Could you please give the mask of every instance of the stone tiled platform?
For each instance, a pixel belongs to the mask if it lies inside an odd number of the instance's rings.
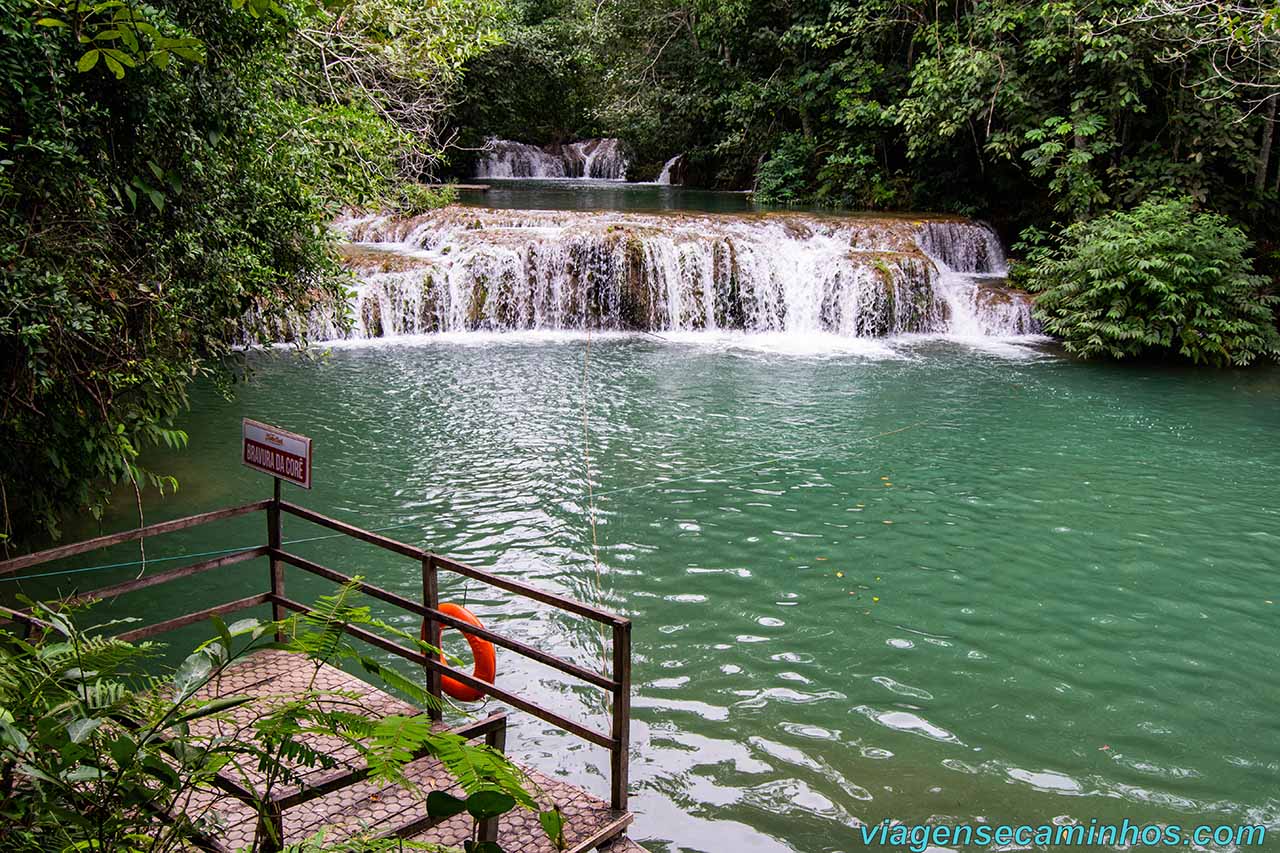
[[[439,762],[429,757],[413,762],[405,771],[417,790],[365,780],[343,786],[318,798],[283,811],[284,841],[294,843],[323,832],[328,844],[355,837],[403,837],[461,848],[475,826],[470,817],[464,814],[427,829],[417,828],[427,818],[423,804],[427,792],[440,789],[461,796],[461,791]],[[206,691],[206,697],[255,695],[265,701],[314,689],[327,692],[326,701],[371,717],[420,713],[419,709],[336,668],[325,666],[318,669],[297,656],[266,650],[253,655],[229,671]],[[622,836],[633,815],[610,809],[609,804],[573,786],[524,768],[533,785],[535,797],[544,808],[557,804],[565,818],[564,833],[568,851],[587,851],[598,847],[616,853],[641,850]],[[207,825],[211,849],[228,852],[253,848],[258,818],[252,809],[231,795],[216,791],[195,792],[177,808]],[[518,809],[499,818],[497,841],[507,853],[555,853],[555,848],[540,827],[536,814]],[[355,751],[334,738],[308,737],[309,745],[335,759],[337,767],[308,770],[302,774],[302,787],[313,788],[363,766]],[[231,737],[249,737],[250,712],[230,713],[231,720],[198,722],[195,726]],[[253,767],[226,774],[241,786],[254,786],[262,780]]]

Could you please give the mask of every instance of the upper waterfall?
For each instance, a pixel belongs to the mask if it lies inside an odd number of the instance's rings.
[[[610,138],[600,138],[571,143],[540,146],[508,140],[492,139],[487,142],[483,154],[476,165],[476,178],[589,178],[611,180],[625,180],[628,162],[622,152],[619,140]]]
[[[922,249],[938,262],[954,272],[1004,276],[1008,271],[1006,257],[998,237],[990,227],[982,224],[960,220],[942,220],[926,222],[920,230],[919,244]]]
[[[501,210],[453,207],[410,219],[368,216],[340,223],[353,245],[348,262],[361,276],[354,298],[355,329],[343,331],[332,308],[314,311],[308,333],[314,340],[344,336],[375,337],[440,331],[542,329],[746,330],[754,332],[825,333],[864,338],[908,333],[1017,334],[1035,331],[1026,295],[997,286],[1002,282],[978,271],[1004,265],[998,240],[987,226],[959,220],[915,221],[899,217],[839,216],[784,213],[743,215]]]
[[[679,166],[684,156],[683,154],[677,154],[666,161],[655,181],[656,184],[663,185],[671,185],[674,183],[681,183],[681,180],[673,180],[673,169]]]

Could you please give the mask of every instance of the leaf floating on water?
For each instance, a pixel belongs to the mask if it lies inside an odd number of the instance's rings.
[[[818,561],[824,561],[828,560],[828,557],[819,556],[815,558]]]
[[[888,482],[887,481],[882,484],[886,487],[891,487],[893,484],[890,482]]]
[[[841,571],[837,571],[835,575],[839,578],[842,578],[845,574]]]
[[[888,481],[890,477],[886,476],[882,476],[880,479],[883,481]]]
[[[878,596],[873,596],[872,599],[873,602],[879,602],[879,600],[880,600]]]
[[[894,523],[893,521],[889,520],[884,520],[883,523],[887,525],[890,525]]]

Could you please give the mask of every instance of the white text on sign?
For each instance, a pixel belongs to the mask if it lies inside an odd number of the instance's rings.
[[[242,461],[247,466],[306,488],[311,488],[311,438],[286,431],[249,419],[243,419],[243,444]]]

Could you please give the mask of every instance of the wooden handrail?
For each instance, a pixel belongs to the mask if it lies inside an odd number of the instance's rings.
[[[128,642],[133,642],[172,630],[201,622],[213,616],[220,616],[270,602],[270,592],[266,592],[218,605],[119,634],[116,638]]]
[[[109,534],[80,542],[52,548],[0,562],[0,575],[10,574],[15,571],[54,560],[156,535],[172,532],[219,520],[235,517],[268,508],[272,502],[270,498],[241,505],[158,523],[113,534]]]
[[[427,556],[427,552],[420,548],[357,527],[321,514],[307,508],[283,500],[279,503],[281,509],[295,516],[387,550],[415,559],[420,559]]]
[[[283,500],[280,508],[297,517],[413,559],[432,559],[438,567],[532,599],[612,626],[628,620],[611,612],[542,590],[532,586],[472,567],[422,549],[359,528]]]
[[[560,727],[582,738],[605,748],[613,749],[615,742],[613,737],[573,721],[487,682],[477,679],[471,674],[442,663],[437,659],[406,648],[381,636],[349,624],[343,624],[343,630],[354,637],[405,659],[449,676],[465,685],[481,691]],[[296,612],[307,612],[311,609],[298,602],[282,597],[272,597],[275,602]]]
[[[40,619],[25,611],[11,608],[4,606],[0,606],[0,613],[9,620],[20,622],[31,628],[37,629],[42,631],[47,630],[52,626],[48,623]]]
[[[178,579],[265,556],[269,550],[265,545],[202,561],[170,570],[140,577],[111,586],[98,589],[76,595],[68,600],[72,604],[103,600]]]
[[[356,582],[356,589],[421,617],[432,631],[451,627],[480,638],[604,690],[612,696],[611,729],[608,734],[576,722],[434,658],[352,625],[343,625],[344,632],[426,668],[430,692],[438,697],[440,678],[445,675],[548,722],[587,741],[611,750],[612,808],[625,810],[627,798],[631,671],[631,623],[627,618],[433,553],[329,517],[281,499],[277,479],[273,498],[177,519],[52,548],[0,562],[0,576],[57,559],[264,510],[267,514],[267,544],[253,547],[77,595],[72,601],[101,600],[262,557],[269,558],[271,590],[118,634],[120,639],[134,641],[249,607],[270,604],[277,622],[286,610],[306,613],[309,608],[284,596],[284,563],[340,584],[352,583],[352,577],[282,550],[279,519],[282,512],[422,563],[425,602],[420,603],[366,582]],[[436,571],[447,571],[612,627],[612,672],[606,676],[489,629],[468,624],[437,609]],[[0,621],[6,617],[40,629],[48,626],[28,612],[0,606]],[[272,804],[277,813],[283,800]]]
[[[612,627],[629,623],[628,619],[606,610],[582,603],[569,598],[544,591],[530,585],[466,565],[439,555],[433,555],[436,565],[440,568],[552,606],[602,623]]]
[[[599,687],[611,691],[617,687],[617,682],[596,672],[589,670],[524,643],[504,636],[489,629],[473,625],[457,618],[361,580],[355,584],[355,588],[366,594],[397,606],[412,613],[459,630],[467,634],[479,637]],[[334,570],[284,551],[272,551],[273,556],[296,567],[341,584],[350,583],[352,578]]]

